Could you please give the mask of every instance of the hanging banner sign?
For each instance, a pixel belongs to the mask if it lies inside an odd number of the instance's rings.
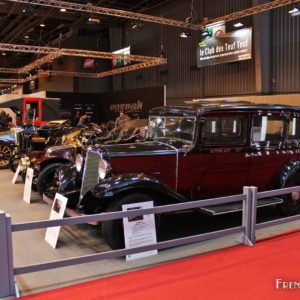
[[[122,67],[126,66],[129,62],[128,60],[124,59],[124,55],[130,55],[130,46],[125,48],[112,52],[113,53],[112,62],[112,68],[115,68]]]
[[[221,22],[210,24],[206,26],[206,29],[209,34],[209,37],[217,37],[225,34],[226,32],[226,26],[224,21],[222,22]]]
[[[94,58],[84,57],[83,60],[83,69],[87,69],[94,70],[95,68],[95,60]]]
[[[215,38],[209,38],[204,40],[198,44],[197,51],[197,68],[213,65],[231,62],[236,61],[247,60],[252,58],[252,28],[244,29],[222,35]]]

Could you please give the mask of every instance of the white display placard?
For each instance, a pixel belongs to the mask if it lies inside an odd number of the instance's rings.
[[[34,170],[33,169],[28,167],[26,173],[25,185],[24,186],[23,200],[29,204],[30,204],[31,194],[32,183]]]
[[[49,219],[52,220],[62,219],[64,215],[68,199],[69,198],[67,198],[60,194],[56,193],[53,203]],[[47,228],[45,236],[45,240],[54,248],[56,248],[56,246],[61,226],[57,226],[55,227],[51,227]]]
[[[126,249],[132,248],[154,244],[157,242],[155,222],[154,214],[145,215],[129,218],[123,218],[124,236]],[[149,202],[144,202],[122,205],[122,210],[125,211],[140,209],[153,208],[153,201],[147,201]],[[153,250],[134,254],[126,255],[126,260],[132,260],[153,255],[157,254],[157,250]]]
[[[14,174],[12,181],[12,182],[14,185],[16,181],[21,169],[21,162],[19,162],[18,166]]]

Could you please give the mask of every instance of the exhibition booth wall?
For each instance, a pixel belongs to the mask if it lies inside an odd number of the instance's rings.
[[[86,112],[90,118],[91,121],[99,123],[115,120],[119,116],[119,112],[122,111],[130,117],[133,118],[147,118],[149,110],[154,107],[162,106],[166,105],[166,90],[164,86],[160,86],[154,87],[133,89],[121,91],[105,93],[79,93],[57,92],[46,92],[47,97],[61,98],[60,117],[69,119],[72,118],[77,110],[81,113]]]

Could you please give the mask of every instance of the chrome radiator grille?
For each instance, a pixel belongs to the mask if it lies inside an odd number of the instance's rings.
[[[80,201],[84,196],[84,195],[98,183],[98,164],[101,158],[101,156],[98,152],[88,151],[86,157],[84,169],[83,174],[81,189],[80,194]]]

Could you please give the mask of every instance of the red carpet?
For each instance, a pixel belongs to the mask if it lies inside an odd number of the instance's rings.
[[[124,274],[106,278],[38,294],[22,297],[22,299],[36,299],[43,300],[56,299],[115,300],[120,299],[124,300],[167,299],[173,300],[180,299],[228,299],[232,300],[239,299],[275,299],[300,299],[300,231],[294,231],[287,234],[259,241],[254,247],[250,247],[242,245],[174,262]],[[284,289],[281,282],[276,290],[276,278],[286,282],[295,282],[299,284],[293,284],[293,289]]]

